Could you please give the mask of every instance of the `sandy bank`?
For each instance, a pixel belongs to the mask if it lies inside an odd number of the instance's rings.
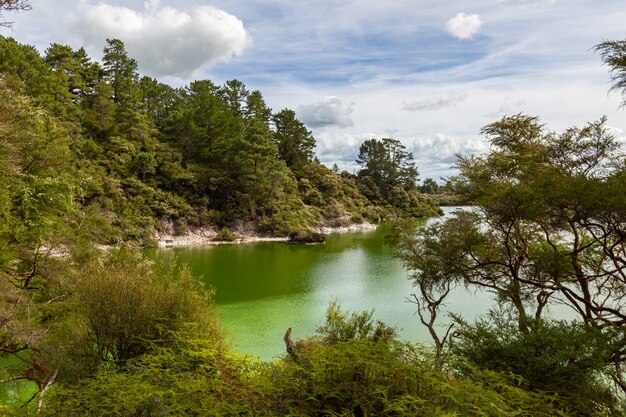
[[[218,231],[208,228],[200,228],[188,232],[182,235],[176,235],[168,233],[163,233],[155,236],[159,248],[170,247],[225,244],[236,244],[262,242],[286,242],[290,239],[286,237],[271,237],[254,234],[248,231],[244,232],[238,232],[240,238],[233,241],[214,241]],[[312,230],[319,233],[328,234],[338,232],[344,232],[364,230],[374,230],[378,226],[365,222],[342,227],[313,227]]]

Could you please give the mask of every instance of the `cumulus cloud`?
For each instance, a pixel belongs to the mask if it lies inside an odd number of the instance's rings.
[[[143,72],[156,76],[171,76],[181,78],[187,78],[200,68],[224,61],[243,53],[250,40],[241,20],[226,12],[210,6],[202,5],[193,6],[188,12],[161,5],[160,0],[149,0],[144,3],[144,10],[138,11],[122,6],[114,6],[102,2],[95,4],[81,0],[75,11],[68,19],[68,24],[71,30],[82,38],[83,43],[90,46],[103,45],[106,38],[118,38],[124,42],[129,55],[137,60]]]
[[[448,107],[456,106],[458,104],[466,100],[468,93],[454,92],[456,93],[450,93],[443,96],[426,98],[411,102],[404,102],[402,109],[408,111],[414,112],[419,111],[433,111]]]
[[[474,36],[478,34],[482,26],[482,22],[479,15],[475,14],[458,13],[455,17],[451,18],[446,24],[446,29],[449,34],[454,37],[463,40],[468,40],[474,38]]]
[[[342,128],[353,126],[353,122],[351,118],[353,111],[352,105],[346,103],[339,98],[334,96],[328,96],[317,102],[300,106],[297,114],[306,125],[313,128],[331,126],[336,126]]]
[[[485,152],[489,149],[487,142],[484,138],[479,137],[473,138],[463,138],[442,134],[437,134],[431,137],[415,139],[410,147],[416,160],[427,161],[434,161],[447,159],[457,154],[477,154]]]
[[[342,170],[346,170],[349,172],[353,172],[357,170],[358,166],[355,161],[357,156],[359,147],[366,138],[374,137],[374,135],[366,135],[345,133],[325,131],[320,131],[316,136],[316,152],[321,161],[329,167],[336,163]]]
[[[415,139],[407,148],[413,153],[414,158],[421,173],[421,178],[432,177],[436,177],[442,174],[449,175],[452,167],[456,161],[456,154],[468,155],[485,153],[489,150],[489,146],[486,140],[480,137],[464,138],[442,134],[437,134],[431,137]]]

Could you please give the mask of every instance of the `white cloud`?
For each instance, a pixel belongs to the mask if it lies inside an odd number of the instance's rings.
[[[475,14],[458,13],[458,14],[447,22],[445,27],[449,34],[456,38],[463,40],[468,40],[474,38],[474,36],[478,34],[482,26],[482,22],[479,15]]]
[[[485,153],[489,149],[487,141],[481,137],[465,138],[457,137],[439,133],[431,137],[416,139],[407,148],[412,152],[422,179],[428,177],[435,178],[448,176],[453,172],[452,168],[457,161],[456,154],[467,155]]]
[[[355,171],[357,167],[355,160],[358,153],[358,149],[365,139],[375,136],[373,135],[365,135],[323,131],[315,134],[316,142],[316,153],[324,163],[330,166],[336,163],[342,169],[351,172]]]
[[[417,161],[432,161],[443,160],[447,161],[456,160],[454,155],[459,154],[467,155],[474,154],[478,154],[488,151],[488,146],[487,142],[484,138],[477,136],[473,138],[461,138],[440,133],[428,138],[415,139],[412,144],[408,146]]]
[[[331,126],[336,126],[342,128],[353,126],[353,122],[351,116],[353,109],[351,105],[334,96],[328,96],[317,102],[299,106],[298,115],[306,125],[312,128]]]
[[[187,78],[200,68],[228,60],[234,56],[241,55],[249,43],[250,39],[241,20],[225,11],[209,6],[193,6],[190,13],[168,6],[162,6],[159,0],[149,0],[144,3],[145,8],[142,12],[121,6],[115,6],[104,3],[92,4],[87,1],[82,0],[68,20],[69,27],[80,37],[86,46],[103,46],[105,38],[119,38],[124,42],[129,55],[137,60],[142,72],[155,76],[172,76],[182,78]]]
[[[412,102],[404,102],[402,109],[408,111],[433,111],[448,107],[452,107],[466,100],[468,96],[468,93],[457,92],[449,93],[445,95],[437,97],[431,97],[422,99]]]

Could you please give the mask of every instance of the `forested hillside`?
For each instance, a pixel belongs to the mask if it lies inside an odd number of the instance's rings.
[[[92,60],[83,49],[74,50],[68,46],[52,44],[41,57],[34,48],[3,37],[0,41],[0,67],[3,104],[14,111],[5,111],[3,127],[20,138],[8,136],[11,152],[29,153],[10,160],[13,165],[6,180],[13,183],[27,173],[33,181],[52,181],[71,201],[67,207],[104,226],[95,234],[100,244],[134,240],[148,245],[164,223],[173,224],[177,234],[201,226],[227,227],[247,221],[260,233],[283,235],[317,225],[336,226],[365,221],[373,222],[398,215],[424,216],[438,214],[436,204],[416,190],[417,173],[409,155],[399,141],[385,138],[386,148],[376,156],[379,167],[375,172],[365,169],[357,175],[334,172],[315,159],[315,139],[291,109],[271,111],[259,91],[249,91],[242,82],[234,79],[219,87],[208,80],[195,81],[182,88],[174,88],[138,73],[137,62],[127,54],[123,43],[116,39],[107,40],[101,64]],[[26,191],[14,185],[15,198]]]

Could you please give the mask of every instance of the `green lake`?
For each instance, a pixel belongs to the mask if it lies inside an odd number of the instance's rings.
[[[283,334],[291,326],[294,338],[303,338],[314,334],[316,327],[323,322],[329,302],[336,299],[343,308],[353,311],[374,310],[374,317],[398,329],[400,337],[406,340],[429,342],[429,336],[416,315],[416,306],[406,300],[414,291],[400,261],[393,258],[394,247],[384,241],[385,226],[376,230],[335,233],[329,235],[324,245],[297,245],[280,242],[267,242],[233,245],[211,245],[148,250],[148,256],[187,263],[194,273],[215,289],[214,299],[222,325],[227,331],[231,342],[236,351],[253,355],[268,360],[284,353]],[[451,296],[446,305],[447,310],[470,317],[486,311],[490,303],[487,296],[460,291]],[[456,208],[448,207],[443,209],[448,216]],[[425,223],[438,220],[429,218]]]

